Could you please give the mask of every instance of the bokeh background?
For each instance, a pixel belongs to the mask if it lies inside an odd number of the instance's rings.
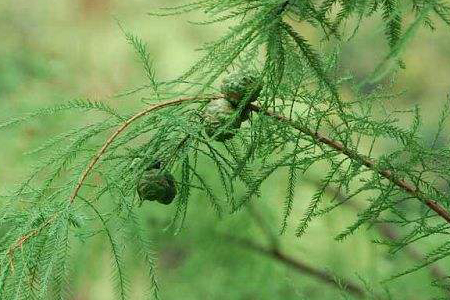
[[[0,122],[22,114],[77,98],[105,101],[119,110],[135,111],[143,105],[138,98],[119,99],[112,96],[145,82],[142,69],[132,49],[120,31],[117,20],[129,31],[134,32],[145,40],[154,59],[158,79],[172,78],[190,66],[200,54],[194,50],[204,42],[220,36],[227,25],[199,26],[189,24],[186,20],[202,18],[197,14],[163,18],[150,17],[145,12],[170,3],[162,0],[42,0],[38,1],[6,0],[0,2]],[[218,220],[200,195],[194,195],[190,205],[186,229],[176,236],[163,230],[171,216],[169,209],[158,207],[147,209],[143,217],[151,230],[158,262],[158,277],[163,299],[341,299],[341,293],[329,285],[261,254],[233,242],[226,234],[244,237],[264,246],[269,245],[263,227],[272,232],[277,233],[286,184],[284,173],[280,172],[264,188],[262,197],[252,210]],[[355,218],[356,208],[345,208],[341,211],[313,223],[308,232],[301,240],[295,238],[292,231],[278,238],[282,249],[289,256],[321,270],[379,289],[379,281],[415,263],[405,252],[391,257],[383,247],[370,243],[380,235],[375,229],[361,230],[341,244],[332,238]],[[388,105],[394,109],[411,109],[416,103],[422,107],[425,138],[432,135],[442,106],[450,89],[450,31],[439,23],[435,33],[422,29],[411,42],[403,57],[407,67],[398,77],[394,89],[404,92]],[[75,114],[42,118],[0,132],[0,193],[8,191],[26,175],[35,158],[25,154],[53,135],[88,121],[87,115]],[[103,239],[94,239],[85,245],[73,244],[71,287],[75,300],[112,299],[113,292],[110,282],[109,252]],[[342,65],[361,79],[369,73],[387,50],[378,15],[363,24],[360,34],[342,48]],[[433,279],[428,268],[388,283],[393,299],[430,299],[444,294],[429,284]],[[301,183],[297,189],[294,215],[299,218],[314,190],[314,176],[320,177],[320,170],[316,170],[310,180]],[[130,261],[133,299],[140,299],[139,294],[145,284],[138,262]],[[439,267],[450,275],[450,261],[438,262]],[[309,28],[301,28],[311,39],[318,39]],[[419,244],[414,246],[420,251],[428,247]],[[169,1],[172,6],[185,1]]]

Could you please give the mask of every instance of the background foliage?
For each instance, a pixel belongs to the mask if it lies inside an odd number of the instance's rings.
[[[133,96],[118,99],[111,96],[142,83],[142,68],[113,18],[117,17],[128,31],[136,32],[148,42],[158,76],[162,79],[177,76],[197,59],[199,54],[193,50],[201,43],[219,37],[227,28],[227,24],[204,27],[186,24],[186,19],[202,18],[196,14],[162,19],[147,16],[144,12],[167,3],[149,3],[145,1],[50,1],[32,5],[23,0],[0,4],[0,37],[3,42],[0,51],[0,119],[5,120],[23,113],[76,98],[104,99],[117,110],[125,113],[134,111],[141,104]],[[141,216],[151,233],[150,237],[158,257],[158,276],[163,299],[197,299],[201,297],[219,299],[320,299],[336,299],[336,289],[284,266],[275,261],[236,245],[227,235],[234,232],[237,236],[252,238],[262,244],[267,243],[265,235],[255,221],[255,212],[245,212],[219,220],[207,205],[203,195],[193,193],[186,229],[177,235],[163,231],[172,216],[167,208],[153,205],[142,206]],[[360,277],[378,290],[378,282],[415,264],[406,254],[388,255],[383,246],[375,246],[370,241],[380,238],[375,230],[361,230],[340,244],[332,238],[350,224],[356,214],[353,208],[343,208],[312,223],[300,242],[289,232],[279,238],[284,251],[294,257],[317,267],[358,282]],[[421,104],[424,125],[422,134],[431,141],[443,101],[449,90],[449,83],[446,77],[450,70],[450,35],[448,29],[437,23],[437,33],[420,30],[417,37],[413,39],[402,57],[407,69],[399,74],[393,88],[402,94],[389,104],[395,110],[409,109],[415,104]],[[1,148],[1,190],[4,194],[29,173],[36,157],[23,153],[38,147],[48,137],[70,128],[92,121],[95,115],[72,114],[34,120],[24,125],[0,133],[0,142],[9,146]],[[71,289],[75,299],[109,299],[113,289],[109,280],[111,271],[109,252],[102,239],[94,238],[88,245],[74,244],[71,249],[73,264]],[[384,29],[379,26],[380,15],[376,15],[362,26],[361,32],[342,49],[343,59],[342,65],[357,75],[363,77],[370,73],[389,48],[384,38]],[[256,209],[275,233],[278,230],[286,187],[286,175],[283,171],[264,186]],[[433,280],[427,268],[385,284],[394,298],[423,299],[442,295],[441,291],[428,284]],[[317,168],[310,176],[311,180],[298,186],[295,196],[295,216],[304,211],[315,190],[314,180],[323,176]],[[133,283],[132,295],[139,295],[145,284],[139,264],[131,260],[125,263],[135,266],[129,280]],[[299,28],[311,40],[318,42],[318,38],[309,27]],[[445,260],[438,262],[445,271],[450,264]],[[430,249],[431,245],[416,245],[422,251]],[[393,145],[383,144],[388,151]],[[401,120],[406,126],[411,120]]]

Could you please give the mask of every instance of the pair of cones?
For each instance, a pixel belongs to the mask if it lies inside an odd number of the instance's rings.
[[[248,71],[242,71],[244,72],[234,73],[226,77],[223,81],[221,87],[221,91],[225,98],[211,100],[206,106],[203,113],[203,117],[206,125],[205,130],[206,134],[218,141],[223,142],[232,138],[240,127],[242,122],[246,121],[249,117],[249,112],[246,108],[247,104],[256,101],[260,94],[263,86],[258,82],[259,77],[256,72]]]

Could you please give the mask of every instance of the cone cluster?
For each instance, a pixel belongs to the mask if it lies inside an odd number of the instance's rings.
[[[224,96],[223,98],[211,100],[206,106],[203,113],[203,117],[206,125],[206,134],[210,137],[214,137],[215,140],[222,142],[232,138],[240,127],[242,123],[249,118],[249,112],[245,107],[250,103],[256,101],[260,94],[263,86],[258,81],[258,77],[256,73],[252,71],[242,71],[237,73],[233,73],[224,78],[221,87],[221,91]],[[242,108],[241,114],[230,123],[235,113]]]

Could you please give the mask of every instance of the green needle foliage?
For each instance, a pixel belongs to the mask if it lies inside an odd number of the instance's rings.
[[[141,40],[124,30],[126,38],[135,49],[144,66],[147,83],[122,95],[145,92],[148,106],[133,116],[116,111],[103,103],[80,99],[0,123],[2,130],[33,118],[72,111],[99,112],[105,117],[101,120],[53,137],[29,154],[40,156],[29,177],[14,191],[7,196],[1,208],[0,279],[0,299],[64,299],[68,297],[71,245],[76,238],[87,243],[93,236],[103,236],[110,248],[114,282],[118,299],[129,299],[130,283],[124,258],[132,256],[144,262],[148,271],[148,298],[158,298],[154,256],[148,236],[136,211],[140,209],[137,185],[144,169],[155,159],[163,162],[163,170],[172,174],[176,180],[177,196],[172,206],[173,216],[169,229],[179,232],[185,224],[192,189],[202,190],[212,210],[220,216],[238,212],[261,195],[261,188],[266,180],[281,168],[287,170],[287,186],[279,232],[284,233],[289,226],[295,226],[298,238],[303,235],[312,221],[339,208],[343,204],[357,197],[366,201],[365,208],[336,239],[343,240],[363,226],[381,222],[401,226],[407,233],[397,242],[375,241],[387,245],[393,253],[414,242],[436,236],[442,236],[442,244],[426,255],[426,261],[395,276],[407,274],[450,255],[449,241],[445,241],[450,231],[449,207],[450,151],[437,144],[449,114],[449,103],[444,104],[433,144],[425,142],[418,134],[422,122],[418,108],[407,112],[389,112],[384,106],[384,100],[396,97],[382,86],[369,93],[360,92],[353,77],[339,75],[339,45],[358,31],[360,24],[374,14],[380,13],[389,50],[372,78],[384,76],[393,68],[385,69],[387,60],[398,60],[402,50],[419,26],[434,28],[434,23],[440,20],[450,25],[450,6],[447,1],[411,0],[316,1],[246,0],[203,0],[161,10],[150,15],[164,16],[175,15],[197,10],[204,12],[210,19],[195,24],[208,25],[227,21],[234,23],[222,37],[201,47],[203,55],[193,66],[174,80],[163,82],[157,79],[150,56]],[[202,113],[209,100],[223,98],[217,91],[223,75],[244,69],[258,71],[256,88],[263,87],[254,105],[244,99],[229,120],[231,125],[248,109],[250,116],[229,140],[219,141],[207,135]],[[317,169],[324,175],[303,216],[293,215],[295,188],[309,169]],[[318,49],[298,28],[299,23],[311,26],[329,43],[335,46],[331,52]],[[348,196],[344,199],[324,202],[324,194],[328,186],[336,187]],[[218,190],[200,166],[212,167],[221,185]],[[397,114],[411,114],[411,125],[406,128],[399,126]],[[382,152],[380,144],[388,140],[396,146],[389,152]],[[342,99],[340,89],[352,87],[351,98]],[[345,22],[356,19],[356,27],[349,31],[343,30]],[[144,205],[159,205],[149,201]],[[360,146],[369,143],[371,148]]]

